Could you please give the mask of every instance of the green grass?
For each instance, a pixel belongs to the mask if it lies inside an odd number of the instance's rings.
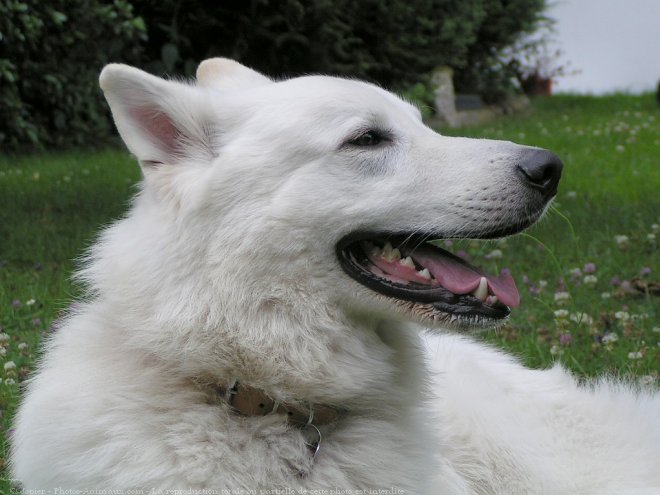
[[[599,98],[566,96],[535,100],[531,116],[506,118],[491,126],[442,132],[507,140],[553,149],[565,160],[565,173],[555,206],[542,223],[529,231],[529,235],[486,243],[456,242],[451,250],[465,249],[476,263],[493,272],[510,266],[524,299],[506,327],[480,336],[516,354],[531,367],[546,367],[559,360],[581,377],[612,373],[658,383],[659,296],[637,291],[630,292],[609,283],[614,276],[622,280],[637,279],[644,266],[653,269],[642,281],[658,282],[660,271],[659,243],[649,238],[660,221],[660,112],[651,95],[641,97],[617,96]],[[139,177],[138,167],[122,150],[97,153],[65,153],[0,159],[0,326],[9,339],[0,343],[6,353],[0,363],[15,362],[16,369],[0,369],[0,427],[0,467],[7,454],[6,435],[18,399],[20,382],[33,370],[41,342],[60,311],[67,307],[80,291],[68,280],[76,259],[104,225],[123,214]],[[584,274],[573,276],[568,271],[594,262],[597,280],[593,287],[583,283]],[[562,277],[571,298],[562,306],[554,299]],[[573,322],[569,316],[586,313],[594,322]],[[614,242],[617,234],[630,238],[626,247]],[[0,469],[0,493],[9,490]],[[556,318],[555,311],[567,309],[567,317]],[[486,256],[499,249],[502,258]]]

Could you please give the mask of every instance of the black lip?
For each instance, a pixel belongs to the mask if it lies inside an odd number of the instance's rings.
[[[503,304],[487,305],[477,298],[469,294],[458,295],[442,287],[431,287],[413,283],[405,285],[389,281],[379,277],[363,267],[359,262],[365,256],[358,241],[369,239],[383,239],[390,240],[397,245],[418,245],[429,239],[442,238],[437,236],[365,233],[354,233],[345,237],[337,244],[336,251],[340,265],[347,275],[370,289],[387,296],[402,300],[431,305],[438,310],[452,315],[472,317],[477,316],[492,319],[504,319],[510,314],[510,309]],[[444,256],[450,256],[464,263],[460,259],[440,248],[427,244],[427,248],[431,246]]]

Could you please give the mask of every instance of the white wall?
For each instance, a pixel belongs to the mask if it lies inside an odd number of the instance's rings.
[[[638,92],[654,90],[660,78],[660,0],[552,0],[548,15],[557,20],[557,46],[566,52],[560,60],[571,62],[570,67],[580,70],[580,74],[557,78],[553,88],[554,92],[576,92],[600,94],[616,91]]]

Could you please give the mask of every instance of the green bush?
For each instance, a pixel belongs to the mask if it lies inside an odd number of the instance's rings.
[[[503,99],[512,89],[512,82],[516,75],[514,67],[502,62],[502,50],[514,44],[518,39],[548,23],[548,19],[542,15],[546,7],[546,0],[485,0],[480,2],[485,12],[484,20],[477,29],[474,41],[469,47],[462,64],[455,73],[454,83],[458,91],[481,94],[487,103]]]
[[[429,101],[428,73],[442,64],[454,68],[456,90],[483,93],[488,101],[501,98],[510,87],[509,67],[497,61],[502,49],[537,25],[546,0],[359,0],[265,0],[208,2],[203,0],[51,0],[0,0],[0,148],[4,151],[97,144],[114,133],[96,81],[100,68],[107,62],[131,63],[157,74],[193,74],[198,61],[211,56],[229,56],[273,76],[302,74],[311,72],[335,74],[374,81],[392,89],[409,88],[409,97]]]
[[[133,0],[137,13],[147,20],[149,35],[147,50],[153,61],[147,67],[157,73],[171,72],[192,74],[199,59],[220,55],[235,58],[268,74],[275,75],[317,72],[351,76],[374,81],[389,87],[402,87],[419,82],[436,66],[449,65],[457,72],[457,81],[470,80],[469,66],[487,67],[499,50],[516,39],[523,32],[533,28],[545,6],[545,0],[364,0],[294,0],[237,2],[207,2],[200,0]],[[468,77],[460,77],[463,70]]]
[[[125,0],[106,2],[99,0],[0,0],[0,124],[0,150],[7,151],[76,145],[92,145],[111,134],[111,127],[97,82],[100,67],[113,60],[137,61],[140,54],[141,42],[145,36],[144,22],[133,13],[131,4]]]

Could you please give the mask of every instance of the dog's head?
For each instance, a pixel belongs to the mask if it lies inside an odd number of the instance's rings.
[[[127,271],[170,271],[169,282],[153,275],[137,282],[154,294],[169,288],[162,298],[169,311],[190,311],[191,301],[207,301],[206,313],[224,304],[232,304],[237,318],[278,306],[327,311],[330,306],[347,314],[405,317],[463,327],[495,325],[520,301],[511,274],[490,275],[426,241],[447,238],[494,238],[516,233],[537,221],[556,192],[562,165],[558,158],[547,151],[506,142],[441,136],[424,125],[417,109],[389,92],[368,83],[316,75],[275,82],[229,59],[211,59],[201,64],[196,85],[167,81],[126,66],[112,64],[104,69],[100,81],[122,138],[141,164],[146,184],[133,216],[144,218],[135,222],[134,237],[143,237],[141,266],[127,267]]]

